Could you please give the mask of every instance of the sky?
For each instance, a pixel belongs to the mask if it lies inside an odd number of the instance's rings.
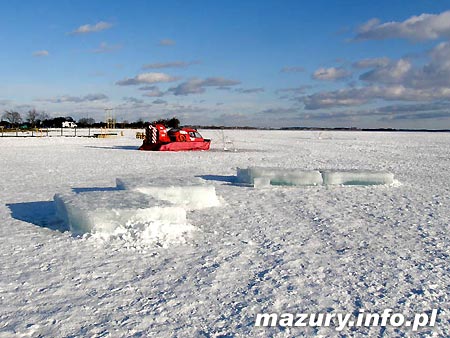
[[[450,129],[450,1],[421,0],[401,1],[396,0],[384,1],[345,0],[339,1],[133,1],[11,1],[1,0],[0,9],[0,111],[15,110],[26,116],[27,111],[34,109],[52,116],[71,116],[77,120],[88,117],[100,121],[105,120],[105,109],[111,109],[118,121],[152,120],[175,116],[184,124],[271,127],[336,127]]]

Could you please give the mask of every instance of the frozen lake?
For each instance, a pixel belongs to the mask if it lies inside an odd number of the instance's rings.
[[[440,309],[436,326],[418,331],[424,336],[450,336],[450,278],[450,175],[450,134],[441,133],[272,131],[225,131],[226,138],[232,141],[237,151],[223,151],[222,132],[206,130],[202,134],[213,139],[211,151],[174,153],[136,151],[142,141],[135,138],[135,131],[125,131],[125,136],[114,139],[66,138],[0,138],[0,251],[2,267],[0,277],[0,337],[22,336],[175,337],[251,337],[336,336],[335,328],[254,328],[256,314],[262,312],[354,312],[364,308],[367,312],[381,312],[387,308],[406,315]],[[94,236],[74,237],[55,217],[53,197],[56,193],[113,190],[118,177],[199,178],[214,186],[222,206],[188,211],[186,220],[198,229],[185,242],[165,247],[120,239],[102,240]],[[384,170],[394,173],[401,185],[389,186],[275,187],[260,189],[233,184],[236,167],[261,166],[286,168]],[[410,336],[409,328],[374,327],[343,330],[341,336]]]

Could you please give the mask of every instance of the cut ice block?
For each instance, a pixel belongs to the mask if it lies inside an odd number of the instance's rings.
[[[325,170],[327,171],[322,171],[323,181],[325,185],[373,185],[392,184],[394,181],[394,174],[386,171],[379,171],[357,170]]]
[[[305,185],[307,186],[322,185],[322,177],[320,172],[316,170],[305,170],[285,168],[257,167],[250,167],[246,169],[237,168],[237,179],[239,183],[255,184],[255,178],[262,178],[269,179],[271,185]]]
[[[265,188],[270,187],[270,179],[265,177],[255,177],[254,180],[254,187],[257,188]]]
[[[149,186],[161,186],[165,187],[178,186],[205,186],[204,180],[197,177],[155,177],[149,176],[145,177],[141,176],[134,176],[128,177],[116,178],[116,185],[118,189],[129,190],[133,190],[137,188]]]
[[[157,200],[151,197],[136,192],[128,191],[103,191],[99,192],[86,192],[75,194],[56,194],[54,198],[58,215],[70,228],[73,233],[78,235],[90,232],[98,232],[111,233],[115,231],[118,227],[123,226],[130,222],[141,222],[186,223],[186,212],[182,207],[173,206],[166,202]]]
[[[214,186],[204,184],[202,180],[190,178],[185,179],[179,178],[144,179],[140,178],[129,178],[125,179],[117,177],[116,182],[117,188],[139,192],[157,199],[167,201],[175,205],[183,206],[188,209],[194,210],[203,208],[219,206],[220,202],[216,194]]]

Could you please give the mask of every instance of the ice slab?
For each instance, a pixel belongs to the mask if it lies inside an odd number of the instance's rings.
[[[324,185],[373,185],[394,184],[394,174],[386,171],[379,171],[357,170],[328,170],[322,171],[323,181]]]
[[[64,220],[74,234],[79,235],[98,232],[102,233],[111,234],[115,232],[120,228],[130,227],[134,224],[146,225],[150,225],[154,223],[170,226],[172,224],[186,224],[186,212],[184,208],[171,205],[165,201],[161,201],[146,195],[130,191],[102,191],[100,192],[89,192],[66,194],[57,194],[53,197],[56,204],[56,209],[59,217]]]
[[[305,170],[285,168],[261,167],[250,167],[246,169],[237,168],[237,180],[241,183],[251,184],[259,186],[262,181],[258,179],[255,183],[255,179],[263,178],[270,181],[270,185],[300,185],[307,186],[322,185],[322,174],[317,170]]]
[[[196,210],[211,207],[220,206],[220,200],[216,194],[215,187],[210,185],[206,185],[201,179],[195,178],[144,179],[142,178],[117,178],[116,181],[117,188],[139,192],[157,199],[167,201],[175,205],[182,206],[189,210]]]
[[[116,185],[118,189],[129,190],[133,190],[137,188],[149,186],[161,186],[165,187],[188,186],[202,186],[206,185],[203,180],[197,177],[150,177],[152,176],[145,177],[139,176],[133,177],[135,176],[127,177],[116,178]]]
[[[257,188],[266,188],[270,187],[270,178],[262,177],[256,177],[253,179],[254,183],[254,187]]]
[[[241,183],[251,184],[256,188],[264,188],[273,185],[327,185],[386,185],[395,183],[394,174],[386,171],[356,170],[306,170],[286,168],[258,167],[248,167],[247,169],[237,168],[237,181]]]

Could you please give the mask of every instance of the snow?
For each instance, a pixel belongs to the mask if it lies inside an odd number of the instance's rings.
[[[0,256],[2,267],[0,275],[0,337],[148,337],[337,337],[333,328],[255,328],[254,323],[257,312],[358,312],[362,307],[367,312],[380,312],[387,307],[407,315],[440,309],[435,328],[423,328],[417,336],[450,336],[450,276],[449,271],[450,243],[450,182],[445,174],[450,166],[450,133],[432,133],[323,132],[319,139],[314,131],[225,131],[226,137],[234,142],[237,152],[224,152],[219,132],[204,130],[201,135],[212,139],[212,150],[207,152],[156,153],[135,150],[143,141],[135,139],[135,131],[125,131],[125,136],[114,139],[66,138],[0,138]],[[157,240],[145,237],[138,227],[121,235],[100,236],[90,233],[76,237],[56,216],[55,194],[110,192],[117,190],[115,178],[142,177],[142,179],[168,177],[183,181],[196,178],[215,188],[216,195],[223,199],[220,206],[186,211],[186,224],[198,230],[186,231],[182,241],[163,246],[166,238]],[[236,183],[236,167],[268,167],[309,170],[326,169],[388,171],[403,184],[342,187],[333,185],[301,186],[272,186],[268,189],[257,189]],[[345,329],[340,337],[382,336],[387,337],[412,336],[410,329],[389,327]],[[155,233],[164,233],[155,221]]]
[[[330,170],[322,172],[324,185],[367,185],[390,184],[394,184],[394,174],[384,171],[357,170],[337,171]]]

